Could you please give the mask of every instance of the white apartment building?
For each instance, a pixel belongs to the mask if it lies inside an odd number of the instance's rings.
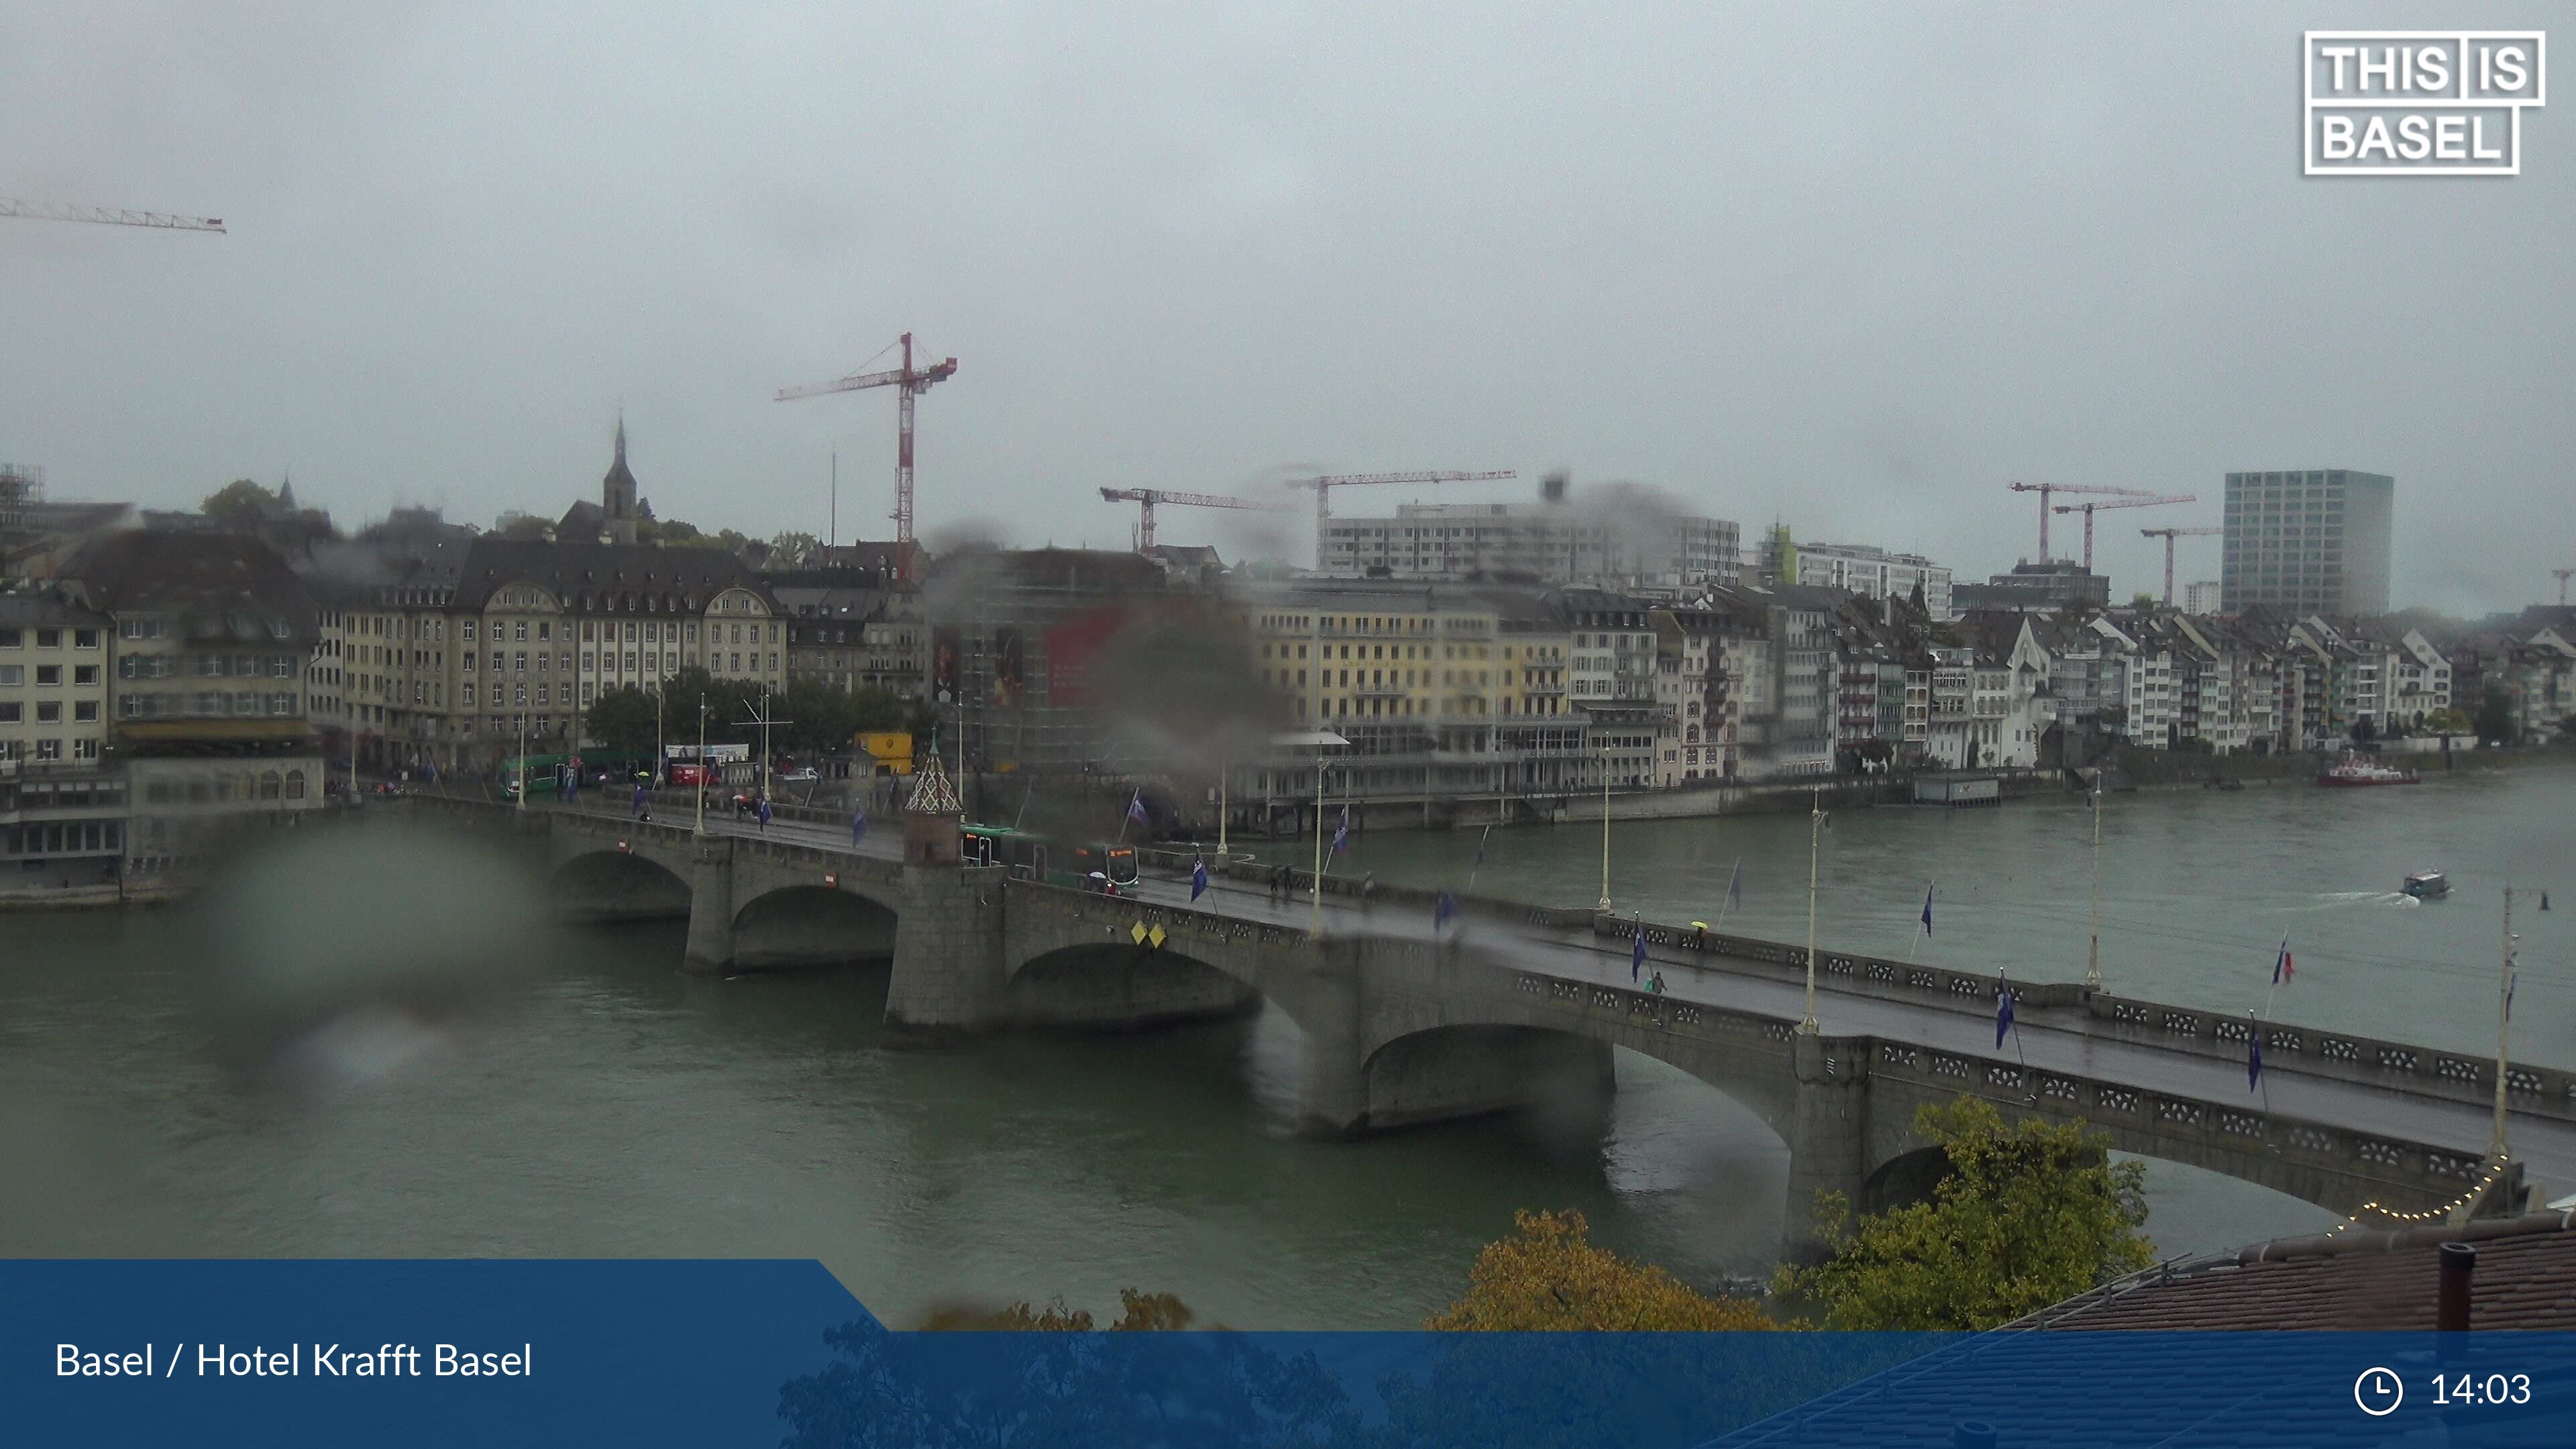
[[[2187,614],[2204,617],[2222,612],[2222,584],[2215,580],[2189,582],[2184,587],[2183,609]]]
[[[1449,580],[1514,575],[1551,583],[1673,588],[1734,581],[1741,529],[1734,521],[1707,517],[1630,518],[1614,512],[1532,504],[1407,504],[1390,517],[1332,517],[1324,523],[1318,542],[1318,571],[1335,576]]]
[[[1909,598],[1918,586],[1922,589],[1928,614],[1936,622],[1954,617],[1951,570],[1917,554],[1894,553],[1864,544],[1801,543],[1794,546],[1800,585],[1836,588],[1876,598]]]
[[[2350,616],[2380,614],[2388,609],[2395,479],[2385,475],[2337,469],[2226,474],[2221,612],[2234,614],[2259,605],[2295,612]]]

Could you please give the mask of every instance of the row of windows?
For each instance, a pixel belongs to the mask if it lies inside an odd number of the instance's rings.
[[[59,687],[64,683],[63,666],[56,664],[33,665],[35,684],[41,688]],[[28,665],[0,664],[0,688],[24,687]],[[72,681],[76,687],[96,687],[101,681],[101,669],[95,665],[73,665]]]
[[[32,633],[35,649],[63,649],[66,635],[70,636],[72,649],[93,650],[100,648],[102,631],[96,628],[78,628],[67,630],[60,628],[39,628],[32,631],[14,628],[0,628],[0,648],[26,648],[26,639]]]
[[[0,740],[0,761],[21,761],[31,757],[38,762],[56,762],[65,759],[64,740],[59,737],[42,737],[31,742],[14,738]],[[93,761],[99,758],[100,742],[95,736],[73,738],[70,759]]]
[[[59,723],[63,720],[64,703],[60,701],[39,701],[34,704],[34,720],[38,724]],[[77,722],[95,722],[101,718],[100,702],[96,700],[74,701],[72,718]],[[18,701],[0,701],[0,724],[23,723],[25,705]]]
[[[54,822],[0,828],[0,854],[25,857],[121,852],[123,841],[122,821],[109,820]]]
[[[132,692],[119,695],[119,718],[142,719],[176,716],[184,714],[200,717],[282,717],[300,714],[299,696],[293,692],[241,692],[237,693],[199,692],[192,696],[179,693],[150,693]]]
[[[263,772],[231,771],[179,781],[165,779],[148,782],[145,801],[152,804],[195,803],[227,803],[237,800],[300,800],[307,797],[308,783],[306,772],[299,768],[282,771],[272,770]]]

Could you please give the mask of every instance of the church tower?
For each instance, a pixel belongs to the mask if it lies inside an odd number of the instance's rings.
[[[610,543],[630,546],[637,542],[637,482],[628,465],[626,455],[626,438],[621,414],[616,427],[613,462],[603,480],[602,513],[602,530]]]

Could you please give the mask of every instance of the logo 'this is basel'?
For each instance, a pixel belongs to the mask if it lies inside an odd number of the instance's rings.
[[[2538,31],[2310,31],[2305,33],[2304,174],[2311,176],[2408,176],[2519,175],[2522,161],[2522,111],[2545,104],[2545,33]]]

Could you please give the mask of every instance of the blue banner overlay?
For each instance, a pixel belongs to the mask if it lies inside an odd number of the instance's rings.
[[[0,1263],[0,1441],[11,1445],[740,1446],[1339,1446],[1925,1446],[2576,1445],[2576,1334],[2285,1334],[1896,1334],[1502,1335],[1222,1333],[890,1333],[814,1262],[27,1262]]]

